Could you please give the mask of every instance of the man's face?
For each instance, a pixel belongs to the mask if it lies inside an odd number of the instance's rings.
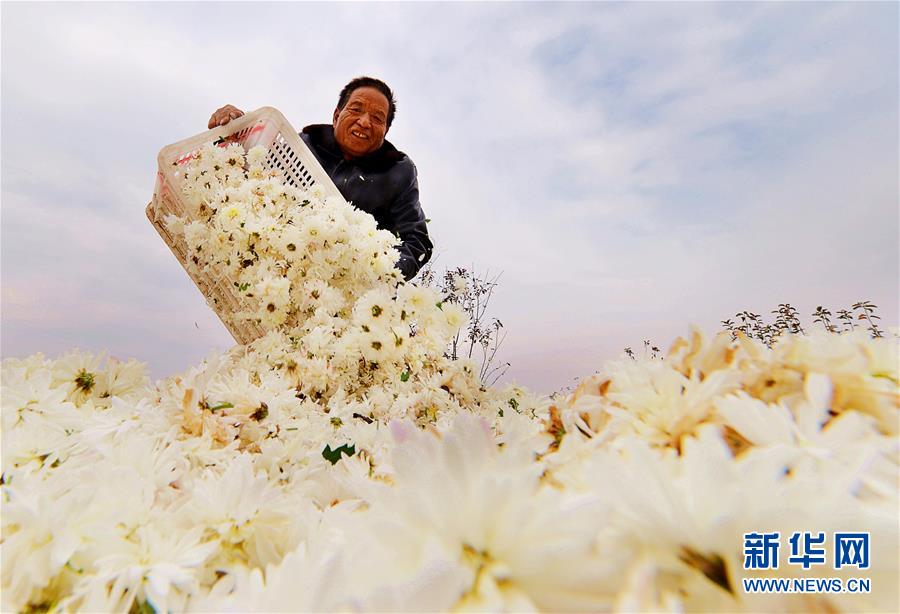
[[[335,137],[343,153],[349,157],[359,157],[378,150],[382,144],[387,131],[387,120],[389,108],[389,101],[380,91],[371,87],[360,87],[353,91],[343,109],[336,109],[333,118]]]

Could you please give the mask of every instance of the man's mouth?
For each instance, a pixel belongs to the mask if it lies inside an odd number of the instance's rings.
[[[360,139],[368,140],[369,136],[363,133],[353,130],[351,130],[351,134],[356,137]]]

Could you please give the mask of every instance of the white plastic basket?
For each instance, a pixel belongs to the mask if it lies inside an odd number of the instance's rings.
[[[341,196],[331,179],[291,125],[279,111],[271,107],[264,107],[233,120],[229,123],[163,148],[159,153],[157,179],[152,200],[146,210],[147,217],[206,299],[208,303],[238,343],[247,344],[261,336],[264,331],[254,322],[235,318],[234,314],[245,308],[245,299],[238,293],[233,280],[226,275],[209,269],[192,273],[187,266],[188,251],[184,241],[171,235],[165,227],[164,218],[169,214],[193,219],[185,206],[182,189],[185,166],[202,147],[209,143],[240,143],[246,151],[259,144],[270,151],[264,165],[267,169],[280,171],[285,182],[301,188],[319,186],[327,196]]]

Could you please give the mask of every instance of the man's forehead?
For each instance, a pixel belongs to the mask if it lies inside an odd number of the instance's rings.
[[[381,107],[386,111],[389,107],[389,103],[386,96],[378,90],[372,87],[364,86],[353,90],[348,100],[348,104],[352,102],[358,102],[371,104],[375,104]]]

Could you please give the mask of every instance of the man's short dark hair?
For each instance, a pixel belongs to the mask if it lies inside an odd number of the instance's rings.
[[[366,76],[362,76],[353,79],[341,90],[337,106],[338,110],[343,110],[353,92],[357,89],[363,87],[371,87],[376,89],[382,93],[387,99],[389,103],[388,115],[386,119],[386,127],[390,128],[396,112],[396,102],[392,91],[387,84],[376,78]]]

